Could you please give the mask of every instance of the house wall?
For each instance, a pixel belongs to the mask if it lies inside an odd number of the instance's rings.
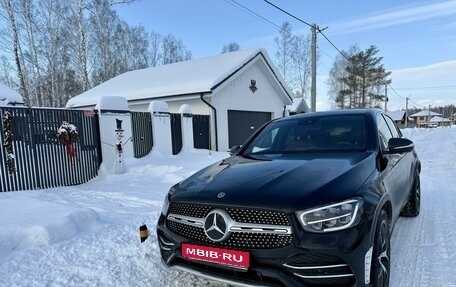
[[[426,116],[419,116],[421,117],[416,117],[416,122],[418,126],[420,126],[427,125],[427,124],[429,120],[428,118],[430,117]]]
[[[276,90],[267,76],[266,72],[269,73],[263,61],[256,61],[251,65],[246,67],[243,71],[213,94],[211,98],[211,103],[217,110],[218,146],[218,151],[225,151],[229,149],[228,126],[228,110],[254,111],[263,112],[268,112],[272,113],[272,119],[282,117],[284,106],[290,103],[284,103],[281,96],[277,94]],[[248,88],[251,86],[251,80],[255,80],[257,89],[254,93]]]
[[[171,113],[178,113],[179,109],[182,104],[188,104],[191,109],[193,114],[209,115],[209,107],[204,103],[201,100],[198,95],[198,98],[189,98],[180,100],[175,100],[171,98],[163,100],[168,104],[170,114]],[[135,111],[148,111],[149,105],[152,100],[141,102],[129,102],[129,106],[130,110]]]

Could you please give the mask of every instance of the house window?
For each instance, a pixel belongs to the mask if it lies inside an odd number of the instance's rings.
[[[425,117],[419,117],[420,122],[421,121],[424,121],[425,119]]]

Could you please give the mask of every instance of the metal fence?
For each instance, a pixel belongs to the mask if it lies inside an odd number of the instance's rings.
[[[153,146],[152,121],[150,112],[131,112],[132,120],[132,128],[133,134],[132,139],[133,143],[134,155],[137,159],[143,157],[150,153]],[[209,149],[210,147],[209,118],[210,119],[208,115],[192,115],[193,127],[194,148],[201,149]],[[172,140],[172,153],[175,155],[181,151],[183,143],[182,142],[182,133],[181,114],[170,113],[171,132]]]
[[[211,149],[210,140],[210,129],[209,131],[210,123],[210,119],[209,115],[193,115],[193,130],[194,148],[201,149]]]
[[[172,151],[173,155],[175,155],[179,153],[182,149],[182,129],[181,114],[170,114],[171,126],[172,146]]]
[[[150,153],[153,146],[153,138],[152,127],[151,112],[131,112],[132,130],[132,138],[134,153],[135,158],[140,158],[145,156]]]
[[[81,184],[97,176],[99,166],[101,162],[101,150],[99,136],[98,115],[92,111],[57,109],[25,108],[12,107],[1,107],[0,111],[3,118],[7,111],[11,117],[7,126],[4,120],[1,126],[0,171],[0,191],[7,191],[37,189]],[[74,143],[62,143],[57,137],[57,133],[63,122],[68,122],[77,128],[78,136]],[[11,139],[6,142],[6,128],[12,133]],[[13,158],[13,166],[8,160],[8,156],[12,154]],[[11,149],[7,149],[8,144]]]

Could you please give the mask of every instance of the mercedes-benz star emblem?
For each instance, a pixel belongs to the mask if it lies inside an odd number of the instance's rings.
[[[218,198],[222,198],[226,195],[225,194],[224,192],[220,192],[217,196]]]
[[[230,219],[229,215],[223,210],[219,209],[212,210],[206,217],[204,224],[204,229],[206,236],[210,239],[215,242],[220,242],[226,239],[229,235],[228,226],[227,224]]]

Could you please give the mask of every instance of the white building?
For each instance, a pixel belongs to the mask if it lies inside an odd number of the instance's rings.
[[[242,143],[249,135],[267,121],[284,116],[286,106],[292,103],[291,93],[264,49],[253,49],[240,51],[150,68],[127,72],[107,81],[92,89],[69,100],[67,104],[67,108],[91,108],[95,106],[99,98],[105,96],[121,96],[127,99],[131,111],[147,111],[150,102],[154,100],[161,100],[167,102],[171,113],[177,113],[179,108],[183,104],[188,104],[194,114],[210,115],[211,145],[215,150],[226,150],[234,145]]]
[[[429,122],[433,117],[437,116],[441,117],[443,115],[429,110],[423,110],[410,116],[412,118],[416,120],[416,124],[420,127],[424,127],[428,126]]]

